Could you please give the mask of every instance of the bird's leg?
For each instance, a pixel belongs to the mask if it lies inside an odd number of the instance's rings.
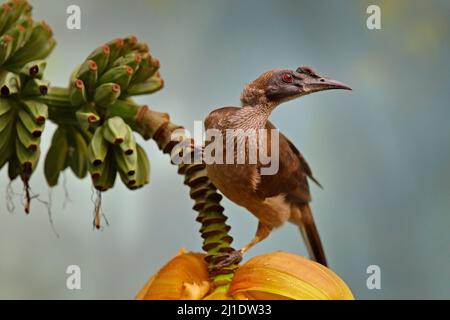
[[[272,229],[273,228],[269,226],[260,222],[259,221],[256,233],[253,239],[247,244],[237,251],[242,255],[252,247],[256,244],[264,240],[271,233]]]
[[[253,239],[247,244],[240,249],[227,253],[222,254],[219,259],[221,260],[217,264],[218,267],[224,267],[228,266],[232,264],[239,263],[242,259],[243,254],[256,244],[260,242],[266,238],[272,232],[272,227],[266,225],[259,221],[256,233]]]

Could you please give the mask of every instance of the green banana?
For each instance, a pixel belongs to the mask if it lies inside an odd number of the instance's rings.
[[[95,132],[90,142],[88,149],[88,160],[92,167],[96,167],[101,165],[104,162],[107,155],[109,147],[107,141],[103,138],[103,133],[104,127],[98,127]]]
[[[70,128],[67,133],[67,137],[69,145],[68,163],[74,174],[79,178],[84,178],[87,173],[87,167],[88,163],[87,160],[88,148],[85,140],[82,134],[78,130],[74,128]]]
[[[18,116],[20,120],[24,126],[30,133],[31,135],[35,137],[39,137],[41,136],[44,129],[44,124],[38,124],[26,111],[20,110],[18,112]]]
[[[101,74],[104,72],[107,67],[109,62],[110,52],[110,47],[107,45],[103,45],[95,50],[88,56],[87,60],[91,60],[95,62],[97,65],[98,69],[98,73]]]
[[[112,66],[115,67],[122,65],[127,65],[131,67],[135,71],[138,69],[140,64],[142,60],[142,56],[141,54],[136,52],[133,52],[119,58],[114,62]]]
[[[36,123],[40,125],[45,123],[46,119],[48,119],[48,108],[46,104],[37,101],[31,100],[24,100],[23,99],[22,104],[24,108],[32,117],[35,121]]]
[[[140,42],[138,43],[133,47],[133,51],[136,51],[143,54],[143,53],[147,53],[149,50],[149,48],[147,44],[145,43]]]
[[[20,84],[20,78],[17,74],[5,70],[1,70],[0,73],[0,92],[2,96],[6,97],[12,94],[15,94],[19,92]]]
[[[52,52],[56,45],[56,40],[52,38],[51,39],[47,41],[44,45],[40,47],[40,49],[35,51],[34,55],[31,56],[27,59],[22,61],[29,61],[43,59],[45,58]]]
[[[23,46],[24,42],[26,39],[26,31],[25,27],[20,24],[18,24],[12,28],[11,28],[4,34],[11,36],[13,40],[12,49],[11,55],[13,55],[17,50],[18,49]]]
[[[126,65],[119,65],[121,66],[114,67],[105,72],[99,79],[97,85],[101,85],[107,83],[117,83],[121,88],[123,90],[127,88],[129,84],[134,71],[130,66]]]
[[[121,94],[121,89],[119,85],[115,83],[105,83],[96,88],[94,96],[94,100],[96,104],[105,108],[115,103]]]
[[[46,61],[41,59],[42,60],[31,61],[27,63],[23,66],[21,68],[9,69],[12,71],[16,73],[18,73],[25,76],[36,78],[42,78],[44,72],[46,67],[47,62]]]
[[[72,105],[74,106],[78,106],[87,102],[87,100],[84,82],[80,79],[77,79],[71,83],[69,90],[69,99]]]
[[[28,78],[24,84],[21,93],[24,96],[29,96],[46,95],[48,92],[50,84],[49,81],[38,79],[40,78]]]
[[[0,99],[0,116],[9,112],[13,107],[13,105],[11,104],[9,99],[1,98]]]
[[[7,163],[14,151],[14,142],[13,144],[14,139],[10,139],[8,136],[9,139],[5,140],[4,146],[0,147],[0,169]],[[2,142],[4,141],[0,141],[0,145]]]
[[[89,145],[90,141],[92,140],[93,134],[90,130],[89,128],[84,130],[79,128],[78,127],[79,131],[83,137],[87,145]]]
[[[118,170],[123,173],[129,177],[133,177],[136,173],[137,169],[137,152],[133,153],[134,154],[127,155],[119,148],[114,148],[114,155],[115,161],[117,165]]]
[[[117,171],[116,166],[113,160],[111,155],[108,155],[106,161],[99,166],[92,169],[91,173],[91,177],[95,188],[100,191],[104,192],[113,187],[115,182]]]
[[[39,160],[40,155],[40,151],[39,146],[36,151],[31,152],[21,143],[19,139],[16,139],[16,155],[21,167],[22,178],[26,181],[30,177],[37,165]]]
[[[11,10],[9,6],[7,4],[3,4],[5,5],[0,6],[0,34],[4,27],[8,21],[8,17],[10,9]]]
[[[0,38],[0,64],[3,64],[10,56],[12,52],[13,48],[13,40],[11,36],[9,35],[2,35]]]
[[[27,42],[28,42],[31,36],[33,30],[34,22],[31,16],[23,16],[23,17],[19,19],[18,24],[19,24],[25,28],[25,37],[24,35],[23,45]]]
[[[105,122],[104,126],[103,135],[105,139],[109,142],[113,144],[119,145],[119,144],[123,143],[127,136],[128,132],[128,126],[121,117],[114,117],[110,118]]]
[[[82,80],[84,84],[87,93],[90,97],[92,95],[95,89],[97,80],[98,78],[98,67],[94,60],[86,60],[80,67],[76,76],[76,78]]]
[[[118,117],[111,117],[104,123],[103,136],[107,142],[118,145],[124,142],[128,135],[129,127],[122,118]]]
[[[41,43],[35,47],[29,45],[28,43],[23,47],[16,52],[8,61],[8,68],[18,68],[25,63],[36,60],[44,59],[52,52],[56,45],[55,39],[51,38],[41,45]],[[19,56],[23,58],[18,59]],[[22,49],[24,51],[22,54]]]
[[[40,143],[40,137],[36,137],[34,136],[26,129],[21,121],[17,121],[16,124],[16,128],[17,138],[21,143],[28,151],[33,152],[37,151],[38,148]]]
[[[92,180],[93,184],[101,177],[104,170],[106,166],[106,160],[104,163],[103,161],[100,165],[96,166],[92,166],[91,163],[88,167],[88,170]]]
[[[154,75],[158,70],[160,66],[160,63],[158,59],[152,57],[149,53],[145,53],[142,57],[139,67],[133,76],[131,82],[133,84],[142,82],[148,79]]]
[[[44,172],[47,182],[50,187],[57,185],[60,173],[60,172],[64,170],[66,166],[66,160],[69,148],[68,141],[66,135],[66,129],[60,125],[55,132],[52,139],[52,143],[47,153],[44,166]]]
[[[14,141],[14,129],[13,131],[14,126],[14,122],[11,122],[0,134],[1,138],[0,143],[0,151],[1,153],[8,152],[8,148],[11,148],[11,144],[10,141]],[[14,151],[14,146],[12,146],[12,147]]]
[[[10,109],[5,112],[7,113],[0,113],[0,134],[11,124],[13,124],[15,119],[15,113],[13,109]]]
[[[137,164],[136,183],[134,187],[134,189],[140,188],[149,183],[150,167],[150,163],[147,156],[145,151],[141,146],[137,144]]]
[[[20,0],[15,0],[17,1],[12,1],[7,3],[2,6],[4,11],[4,16],[3,14],[2,19],[6,20],[3,23],[1,30],[3,32],[11,27],[17,20],[21,15],[27,15],[29,14],[31,10],[31,6],[26,2],[28,1]]]
[[[121,150],[123,151],[125,155],[131,155],[136,152],[136,143],[134,134],[130,127],[127,124],[126,126],[127,132],[124,141],[120,145]]]
[[[124,46],[124,39],[120,38],[118,38],[111,41],[106,44],[110,49],[110,52],[108,66],[111,66],[116,59],[120,57],[122,49]]]
[[[88,104],[84,104],[81,108],[76,111],[76,117],[81,127],[84,129],[88,128],[100,122],[100,118],[96,112],[93,103],[86,103]]]
[[[54,48],[57,42],[53,38],[53,33],[49,26],[43,21],[34,23],[29,39],[25,45],[16,52],[14,54],[8,61],[8,66],[12,68],[19,67],[25,63],[35,60],[46,58]]]
[[[136,188],[137,181],[135,176],[129,176],[120,170],[118,170],[119,175],[121,179],[121,180],[126,187],[132,190]]]
[[[131,35],[123,39],[123,45],[120,54],[122,56],[124,56],[128,54],[133,51],[138,42],[138,40],[135,35]]]
[[[160,77],[159,73],[157,73],[151,77],[143,82],[136,83],[131,85],[127,88],[126,93],[129,96],[148,94],[155,92],[163,88],[164,84],[164,82]]]

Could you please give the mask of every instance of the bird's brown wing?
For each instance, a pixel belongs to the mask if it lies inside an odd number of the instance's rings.
[[[313,176],[310,168],[305,159],[291,141],[279,132],[279,169],[277,173],[273,175],[262,175],[261,179],[256,191],[258,195],[264,198],[272,197],[281,194],[286,194],[287,198],[293,202],[304,203],[308,203],[311,199],[308,182],[308,178],[318,183]],[[275,129],[275,126],[267,121],[266,129]],[[270,144],[270,139],[268,139],[268,148],[269,152],[273,148]],[[270,137],[270,132],[267,133]]]
[[[321,186],[313,176],[310,168],[306,161],[296,147],[283,134],[279,133],[279,172],[273,175],[262,175],[256,191],[260,197],[265,198],[276,196],[282,194],[286,195],[286,200],[296,207],[301,212],[300,217],[297,217],[291,221],[297,224],[303,237],[306,246],[309,253],[314,260],[324,265],[327,265],[325,254],[315,222],[310,208],[308,203],[311,199],[308,181],[308,177]],[[276,129],[269,121],[266,126],[267,129]],[[269,138],[268,144],[271,143]]]

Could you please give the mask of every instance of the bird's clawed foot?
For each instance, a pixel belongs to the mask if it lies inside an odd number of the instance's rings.
[[[216,262],[215,264],[217,268],[222,268],[230,266],[234,264],[239,264],[242,260],[243,256],[241,250],[233,250],[233,251],[225,253],[220,254],[215,257]]]

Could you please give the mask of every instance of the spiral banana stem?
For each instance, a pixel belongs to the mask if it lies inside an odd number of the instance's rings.
[[[192,163],[183,163],[178,165],[178,173],[184,176],[184,182],[190,189],[190,196],[195,202],[193,209],[198,212],[197,220],[201,225],[200,232],[203,239],[203,249],[206,253],[205,259],[208,265],[210,275],[216,290],[228,286],[238,265],[234,264],[227,266],[219,266],[218,264],[223,258],[225,254],[235,251],[231,245],[233,239],[229,234],[231,227],[226,224],[227,217],[223,213],[224,209],[220,204],[222,197],[210,180],[207,175],[205,164],[192,162]],[[144,138],[152,138],[157,144],[159,148],[163,153],[171,155],[178,152],[187,153],[179,155],[184,159],[194,160],[194,153],[201,151],[194,145],[194,140],[183,134],[178,134],[184,128],[172,123],[168,115],[150,110],[147,106],[141,106],[136,114],[135,123],[143,130]],[[171,140],[172,134],[177,129],[177,141]],[[182,150],[174,149],[178,146],[183,146]]]

